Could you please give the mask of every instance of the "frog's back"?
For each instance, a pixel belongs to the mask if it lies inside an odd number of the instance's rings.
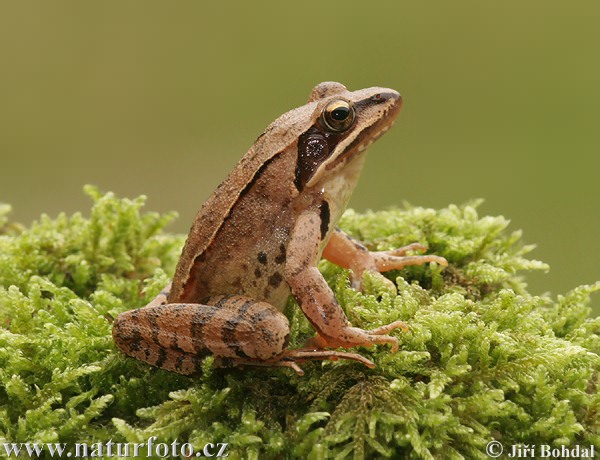
[[[267,165],[275,166],[280,170],[284,161],[279,160],[287,149],[293,148],[299,135],[307,129],[316,103],[311,103],[288,112],[280,117],[265,130],[228,176],[213,193],[200,209],[192,225],[177,266],[169,299],[170,302],[199,302],[200,296],[212,294],[213,282],[216,273],[220,273],[220,279],[226,277],[225,268],[234,269],[238,274],[251,267],[244,267],[244,252],[252,250],[249,245],[261,246],[258,236],[264,239],[266,231],[276,233],[278,226],[288,226],[283,223],[287,218],[285,210],[269,209],[271,198],[260,200],[261,181],[271,187],[279,181],[278,187],[285,185],[285,180],[281,175],[272,182],[268,183],[269,178],[265,177]],[[236,241],[244,247],[234,248]],[[235,293],[251,294],[237,289]],[[261,228],[257,228],[257,222],[261,223]],[[269,194],[278,193],[269,190]],[[274,221],[274,216],[281,216]],[[209,268],[210,263],[216,264]]]

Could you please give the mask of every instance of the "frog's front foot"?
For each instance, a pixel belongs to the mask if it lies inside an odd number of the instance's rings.
[[[427,251],[427,246],[417,243],[413,243],[406,246],[392,250],[369,252],[371,263],[377,271],[384,272],[397,269],[401,269],[407,266],[414,265],[421,265],[427,263],[434,262],[445,267],[449,264],[446,259],[442,257],[434,255],[415,255],[407,256],[406,254],[411,251],[422,252]]]
[[[358,258],[356,265],[352,267],[351,282],[353,288],[357,289],[361,289],[363,274],[366,270],[378,274],[393,270],[399,270],[412,265],[422,265],[426,263],[436,263],[444,267],[448,265],[447,259],[434,255],[406,255],[410,251],[423,252],[428,248],[420,243],[414,243],[403,247],[392,250],[382,251],[367,251]],[[382,278],[388,287],[395,290],[395,286],[393,282],[382,276]]]
[[[398,270],[411,265],[420,265],[433,262],[445,267],[449,264],[445,258],[434,255],[406,255],[410,252],[423,252],[428,248],[420,243],[413,243],[397,249],[384,251],[369,251],[363,244],[336,228],[332,236],[322,255],[335,264],[352,270],[351,278],[352,288],[360,289],[364,272],[369,271],[377,274],[393,270]],[[384,281],[391,289],[395,290],[395,285],[386,278],[382,277]]]
[[[380,345],[391,344],[391,351],[395,353],[398,349],[398,338],[386,334],[395,329],[401,329],[407,333],[409,329],[406,324],[399,320],[372,330],[365,330],[350,326],[343,329],[337,337],[325,337],[319,334],[309,340],[306,345],[308,347],[317,347],[322,348],[329,347],[334,348],[341,347],[348,348],[358,346],[372,347],[374,345]]]

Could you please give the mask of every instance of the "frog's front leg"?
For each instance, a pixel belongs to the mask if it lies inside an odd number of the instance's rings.
[[[113,325],[113,335],[115,343],[124,354],[160,368],[186,375],[199,374],[203,358],[211,354],[215,356],[215,367],[226,367],[247,365],[289,367],[302,374],[298,362],[319,359],[349,359],[359,361],[370,367],[374,367],[373,363],[357,354],[323,350],[287,350],[290,332],[288,319],[270,304],[240,295],[216,296],[206,299],[201,303],[168,304],[170,284],[144,308],[124,312],[117,317]]]
[[[421,265],[431,261],[443,266],[449,265],[444,257],[433,255],[405,255],[410,251],[416,251],[421,252],[427,250],[426,246],[419,243],[415,243],[394,250],[371,252],[363,244],[348,235],[338,228],[335,228],[328,243],[323,252],[323,257],[335,264],[352,270],[351,278],[352,286],[359,290],[364,271],[370,271],[379,273],[403,268],[410,265]],[[384,278],[391,288],[395,288],[392,282],[386,278]]]
[[[304,314],[316,330],[319,335],[310,343],[322,347],[338,347],[371,346],[375,344],[391,344],[393,353],[398,350],[398,339],[385,334],[397,328],[406,329],[406,325],[400,321],[396,321],[388,325],[369,331],[358,328],[351,325],[329,286],[315,265],[318,256],[322,233],[320,214],[308,211],[298,218],[288,245],[288,254],[285,274],[285,278],[290,287]]]

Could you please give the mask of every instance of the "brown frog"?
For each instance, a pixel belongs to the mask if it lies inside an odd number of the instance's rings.
[[[350,92],[341,83],[325,82],[313,88],[307,104],[283,114],[266,129],[225,180],[200,209],[191,228],[172,282],[144,308],[125,312],[118,316],[113,327],[114,341],[123,353],[158,367],[183,374],[196,374],[204,357],[212,353],[217,366],[255,365],[290,367],[302,374],[297,362],[312,359],[354,359],[374,368],[372,362],[358,354],[327,349],[332,348],[391,344],[393,353],[398,347],[398,339],[387,334],[406,325],[399,321],[368,331],[352,326],[316,265],[322,256],[334,263],[353,270],[353,284],[358,288],[364,271],[382,272],[430,262],[446,265],[446,259],[433,255],[406,255],[407,251],[425,249],[421,244],[414,244],[391,251],[371,252],[336,227],[359,177],[364,161],[366,148],[391,127],[403,104],[399,93],[391,89],[376,87]],[[289,322],[282,312],[291,293],[318,334],[304,349],[288,349]]]

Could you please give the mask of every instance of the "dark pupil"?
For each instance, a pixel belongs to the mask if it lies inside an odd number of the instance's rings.
[[[331,113],[331,118],[337,121],[343,121],[347,119],[349,115],[349,109],[346,107],[341,107],[334,109]]]

